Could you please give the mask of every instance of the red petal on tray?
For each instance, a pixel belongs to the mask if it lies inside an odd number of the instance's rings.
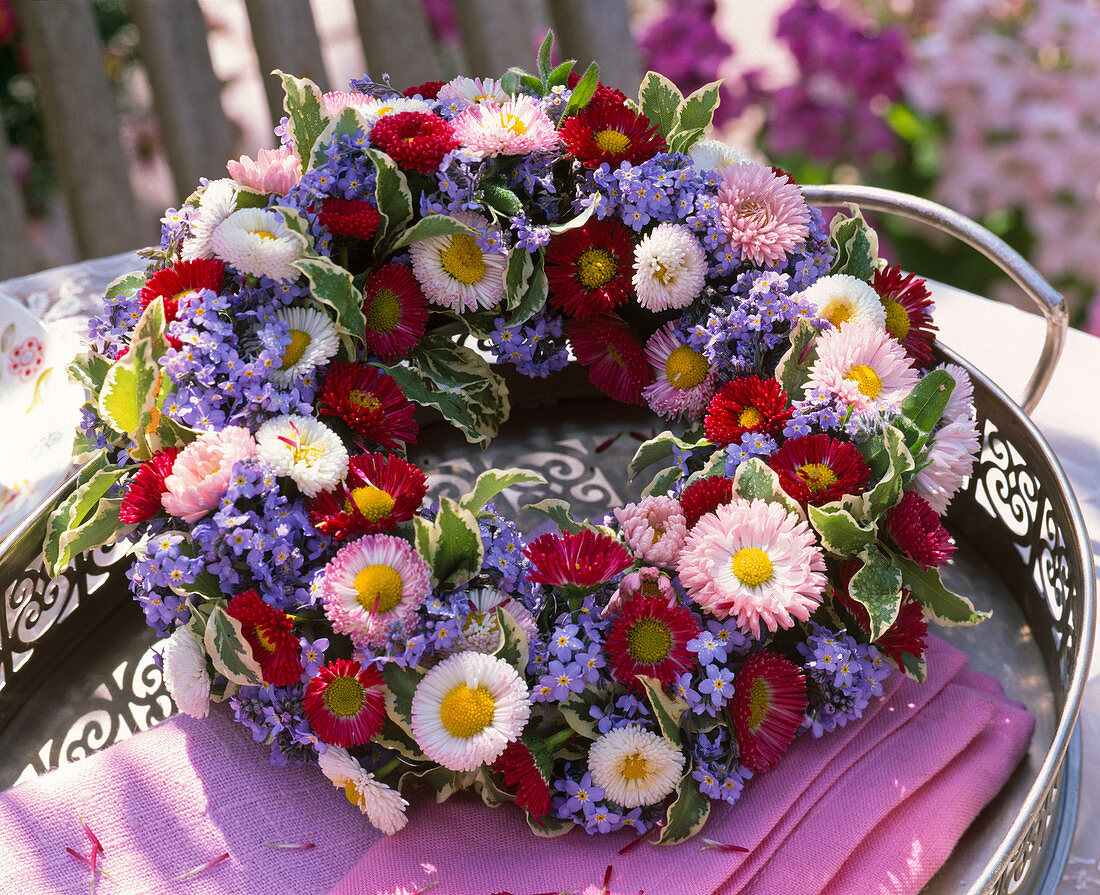
[[[198,866],[189,871],[174,878],[173,881],[180,881],[184,879],[204,872],[220,864],[229,859],[230,855],[226,852],[201,865]]]

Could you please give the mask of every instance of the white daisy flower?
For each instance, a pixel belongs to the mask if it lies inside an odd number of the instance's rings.
[[[500,607],[512,617],[528,637],[529,649],[537,634],[537,626],[529,610],[515,599],[493,588],[483,587],[471,589],[467,595],[471,607],[455,643],[453,652],[470,651],[485,653],[493,653],[500,644],[501,633],[495,610]]]
[[[410,249],[414,274],[429,301],[457,312],[496,307],[503,299],[505,290],[504,281],[507,259],[504,255],[484,252],[474,236],[465,234],[429,238],[413,243]],[[489,220],[475,213],[461,211],[453,217],[472,228],[484,232],[490,227]]]
[[[500,103],[506,103],[510,98],[503,89],[501,81],[491,78],[472,78],[464,76],[458,76],[442,86],[437,94],[437,98],[440,103],[445,105],[449,100],[456,99],[466,106],[473,105],[490,100]]]
[[[210,257],[212,253],[212,236],[217,227],[236,210],[236,201],[238,193],[238,186],[231,178],[223,178],[208,183],[199,200],[197,212],[190,221],[191,236],[184,241],[181,252],[183,260],[191,260]]]
[[[209,712],[211,680],[207,668],[205,650],[189,627],[181,625],[165,640],[161,642],[163,677],[172,699],[181,711],[195,718],[205,718]]]
[[[291,342],[284,348],[280,367],[271,376],[278,386],[289,387],[298,378],[310,372],[333,357],[339,349],[339,338],[337,329],[331,319],[321,311],[312,308],[290,307],[276,311],[275,316],[287,325]]]
[[[446,768],[457,771],[471,771],[498,758],[510,742],[517,740],[529,717],[530,703],[527,687],[517,672],[504,660],[483,653],[465,652],[446,659],[427,673],[415,690],[412,703],[412,729],[417,743],[428,757]]]
[[[364,770],[346,750],[338,746],[328,745],[325,752],[319,756],[318,763],[325,776],[337,787],[343,787],[348,800],[366,814],[370,822],[383,833],[391,835],[403,828],[407,822],[406,810],[408,802],[396,791],[375,779],[373,774]]]
[[[322,491],[332,490],[346,475],[349,460],[346,448],[337,434],[314,418],[300,415],[283,415],[266,421],[256,433],[257,456],[269,466],[275,474],[292,478],[304,495],[312,498]]]
[[[633,725],[614,729],[600,736],[589,749],[588,766],[594,783],[604,791],[608,798],[628,809],[655,804],[674,790],[682,774],[685,759],[682,753],[671,743],[661,736],[637,726]]]
[[[703,290],[707,265],[704,250],[696,237],[685,226],[663,222],[640,241],[635,250],[635,272],[632,280],[639,304],[650,311],[660,311],[687,307]]]
[[[960,366],[949,363],[942,363],[934,369],[946,371],[955,381],[955,386],[948,400],[943,416],[944,423],[948,423],[963,419],[974,419],[975,411],[973,401],[973,385],[967,371]]]
[[[292,265],[303,256],[303,238],[288,228],[281,214],[265,209],[247,208],[233,212],[215,228],[210,241],[211,249],[216,256],[243,273],[268,277],[276,281],[285,282],[297,280],[301,273]]]
[[[422,99],[408,98],[398,95],[382,99],[354,92],[333,92],[323,94],[322,98],[326,117],[332,120],[338,118],[346,108],[351,108],[358,112],[369,128],[383,116],[396,112],[414,111],[431,113],[433,108],[432,104]]]
[[[688,154],[697,169],[703,171],[717,171],[723,168],[751,162],[750,158],[739,150],[717,140],[707,139],[698,142],[688,150]]]
[[[866,282],[845,274],[823,276],[802,292],[800,297],[808,303],[811,312],[814,316],[827,320],[836,328],[848,323],[872,325],[879,329],[885,329],[885,310],[876,291]]]

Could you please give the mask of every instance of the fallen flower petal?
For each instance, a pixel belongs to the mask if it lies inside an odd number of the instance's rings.
[[[180,881],[186,878],[206,871],[229,859],[230,855],[226,852],[203,864],[181,875],[174,878],[173,881]]]
[[[260,844],[268,847],[292,850],[308,850],[316,847],[314,843],[310,842],[306,843],[276,843],[264,842]]]
[[[717,842],[717,841],[703,837],[699,838],[706,844],[701,846],[701,850],[714,848],[722,851],[747,853],[751,850],[742,846]]]
[[[92,843],[94,851],[105,852],[105,850],[97,836],[96,836],[82,816],[78,814],[84,829],[86,835]]]
[[[72,848],[67,846],[65,850],[73,857],[90,867],[92,864],[92,859]],[[101,868],[98,871],[99,874],[107,878],[111,878],[110,874]]]

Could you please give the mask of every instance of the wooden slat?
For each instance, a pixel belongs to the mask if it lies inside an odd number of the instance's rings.
[[[459,25],[468,68],[463,74],[483,77],[487,76],[500,77],[509,67],[515,65],[531,71],[535,66],[535,35],[540,23],[531,3],[520,0],[452,0]]]
[[[284,116],[283,107],[284,91],[280,80],[269,73],[275,69],[280,69],[290,74],[311,79],[326,91],[330,89],[324,66],[317,30],[313,18],[309,0],[244,0],[269,107],[274,121],[278,122]]]
[[[3,126],[0,126],[0,210],[0,281],[32,272],[34,265],[26,229],[26,219],[22,198],[12,178],[8,155],[9,150]]]
[[[146,222],[139,217],[120,144],[110,88],[104,69],[102,52],[90,3],[85,0],[69,0],[63,3],[17,0],[17,11],[24,28],[33,67],[40,86],[40,97],[51,154],[69,207],[80,253],[86,258],[126,251],[152,241],[158,235],[151,214]]]
[[[152,87],[156,110],[177,193],[177,202],[185,198],[197,187],[199,176],[214,178],[225,176],[225,162],[233,151],[233,131],[221,105],[221,85],[213,71],[202,12],[196,0],[174,0],[170,3],[153,0],[130,0],[129,11],[140,32],[140,53]]]
[[[624,91],[630,97],[636,96],[642,73],[639,56],[630,29],[630,16],[626,0],[548,0],[551,18],[560,42],[561,53],[566,58],[575,58],[579,61],[578,70],[583,71],[592,60],[599,65],[601,82]]]
[[[369,74],[378,81],[384,73],[388,73],[394,86],[400,90],[442,77],[438,58],[433,45],[431,30],[420,0],[405,0],[396,4],[390,0],[353,0],[354,7]]]

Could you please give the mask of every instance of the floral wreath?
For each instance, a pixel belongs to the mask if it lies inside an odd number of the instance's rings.
[[[205,181],[180,209],[169,209],[148,269],[113,282],[72,374],[90,391],[74,453],[83,465],[76,488],[51,517],[44,559],[56,574],[80,551],[122,538],[132,543],[131,590],[162,642],[164,678],[179,709],[200,718],[218,701],[270,749],[272,764],[315,764],[384,833],[400,830],[413,791],[475,789],[490,806],[514,801],[538,836],[631,829],[674,844],[700,831],[714,799],[734,803],[752,777],[771,770],[797,735],[819,737],[861,716],[893,666],[922,679],[927,622],[975,624],[984,614],[944,588],[938,571],[956,548],[939,518],[971,469],[979,441],[968,375],[956,365],[933,366],[931,302],[924,282],[878,260],[877,238],[854,206],[827,225],[790,176],[705,137],[719,97],[714,83],[684,98],[666,78],[648,73],[635,102],[567,62],[553,67],[549,34],[533,75],[513,68],[499,80],[460,77],[403,91],[364,78],[337,94],[280,72],[287,96],[279,149],[228,163],[229,178]],[[602,519],[577,521],[563,500],[536,502],[557,530],[525,538],[492,502],[504,489],[544,481],[526,469],[487,470],[466,495],[426,503],[427,479],[406,454],[418,435],[415,407],[434,408],[475,443],[488,443],[510,413],[503,366],[527,377],[548,377],[573,360],[610,399],[647,406],[674,426],[639,447],[628,472],[659,468],[640,498]]]

